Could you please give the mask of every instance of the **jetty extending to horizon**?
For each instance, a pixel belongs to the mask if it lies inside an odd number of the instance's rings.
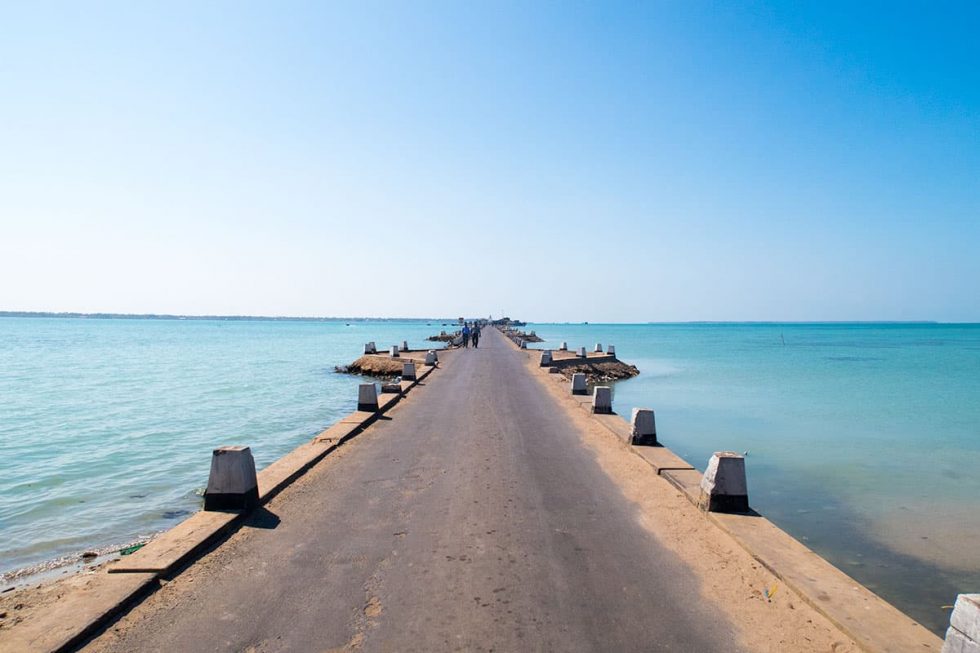
[[[357,410],[257,474],[246,445],[215,450],[204,509],[133,554],[52,589],[55,596],[0,632],[0,651],[264,650],[439,650],[922,651],[975,653],[980,645],[980,606],[975,595],[959,597],[946,643],[752,510],[744,457],[734,452],[717,452],[703,474],[661,444],[652,409],[635,410],[629,421],[612,412],[611,389],[575,370],[566,379],[562,366],[615,360],[609,346],[566,346],[566,352],[527,349],[526,339],[487,327],[479,349],[411,350],[406,343],[365,349],[365,356],[386,357],[399,378],[383,385],[360,384]]]

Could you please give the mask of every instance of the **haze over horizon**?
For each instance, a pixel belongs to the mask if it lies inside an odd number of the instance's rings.
[[[980,4],[760,3],[735,6],[687,3],[565,5],[344,4],[108,3],[0,6],[0,79],[5,95],[0,118],[0,310],[220,315],[385,316],[481,315],[503,309],[512,317],[563,322],[790,321],[980,321]]]

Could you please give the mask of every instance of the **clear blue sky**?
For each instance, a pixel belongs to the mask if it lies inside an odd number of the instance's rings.
[[[0,23],[0,309],[247,314],[444,316],[506,312],[526,319],[604,321],[925,319],[980,322],[980,7],[979,3],[677,3],[218,3],[3,3]]]

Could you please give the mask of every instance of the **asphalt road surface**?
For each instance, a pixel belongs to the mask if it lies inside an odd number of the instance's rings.
[[[189,568],[170,588],[138,607],[112,631],[89,644],[92,650],[145,651],[325,651],[347,648],[369,651],[737,651],[732,626],[724,615],[699,597],[694,575],[636,522],[636,511],[579,442],[572,419],[523,368],[523,357],[496,330],[486,329],[479,349],[462,350],[403,401],[393,414],[323,461],[304,479],[272,501],[265,512],[205,559]]]

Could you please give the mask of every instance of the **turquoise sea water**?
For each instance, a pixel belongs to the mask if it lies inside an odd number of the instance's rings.
[[[660,440],[701,469],[714,450],[746,451],[751,504],[850,574],[938,632],[949,617],[941,608],[959,591],[980,591],[980,473],[980,325],[784,324],[589,325],[531,324],[548,346],[614,344],[620,358],[638,365],[642,375],[614,386],[614,409],[627,417],[632,406],[655,408]],[[383,347],[407,339],[414,348],[442,328],[441,322],[343,322],[0,318],[0,573],[91,550],[123,545],[171,526],[200,507],[213,446],[249,443],[261,468],[354,409],[358,379],[332,370],[355,359],[368,339]]]

